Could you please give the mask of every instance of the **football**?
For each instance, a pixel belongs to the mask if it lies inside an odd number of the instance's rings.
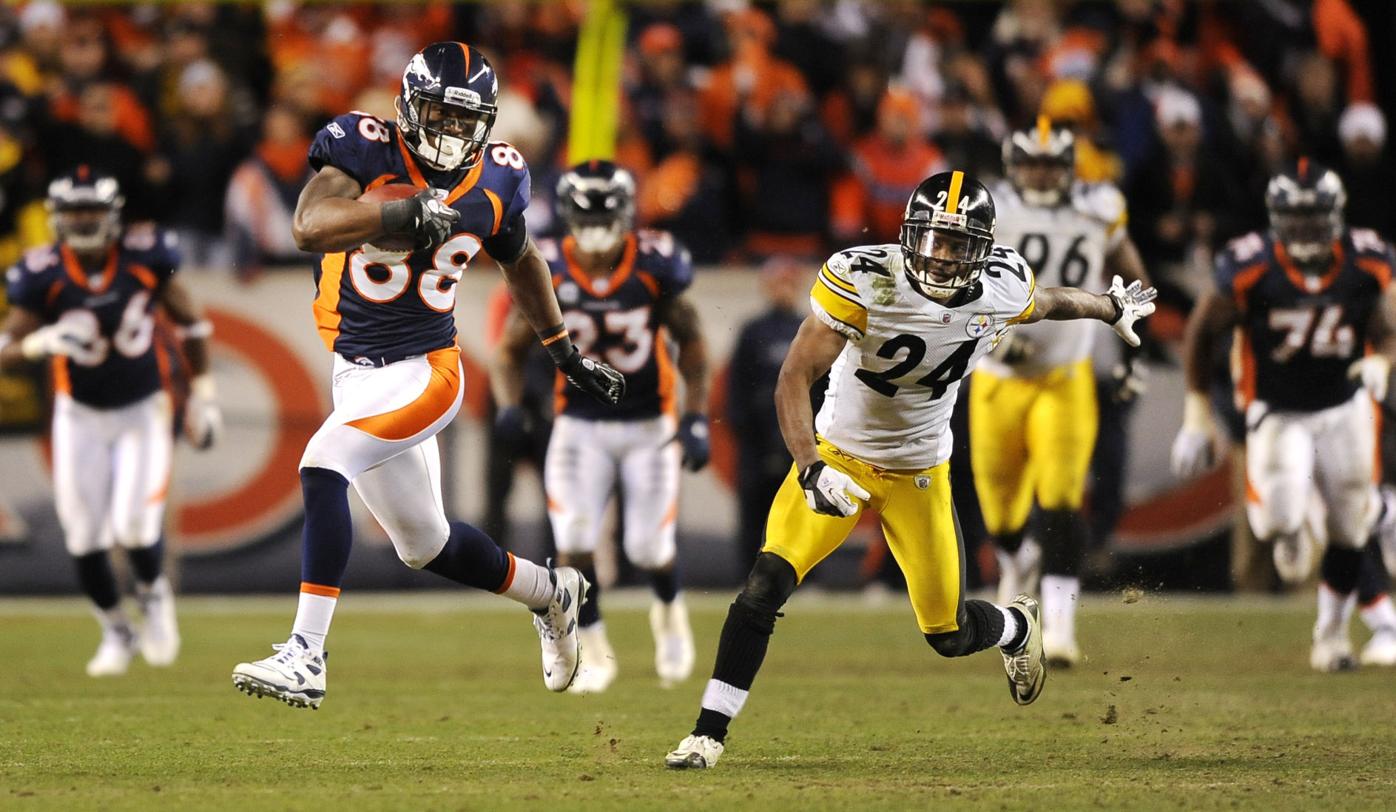
[[[365,202],[382,203],[408,198],[418,193],[420,189],[412,184],[398,183],[381,185],[362,194],[358,199]],[[394,235],[381,237],[371,244],[373,248],[383,251],[396,252],[412,251],[414,247],[414,239],[410,236]]]

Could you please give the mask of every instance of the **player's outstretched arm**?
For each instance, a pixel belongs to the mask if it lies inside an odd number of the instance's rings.
[[[815,443],[814,415],[810,399],[810,390],[816,380],[828,371],[846,344],[848,339],[812,315],[804,319],[783,363],[779,372],[775,396],[778,420],[784,441],[798,469],[802,471],[820,460]]]
[[[1213,463],[1214,429],[1208,393],[1208,373],[1218,337],[1237,325],[1239,315],[1235,304],[1219,291],[1211,291],[1202,298],[1194,308],[1185,328],[1183,352],[1184,371],[1186,387],[1183,424],[1174,442],[1171,454],[1171,467],[1178,477],[1192,477],[1208,469]]]
[[[1132,327],[1137,320],[1153,313],[1157,291],[1136,280],[1126,287],[1119,276],[1115,276],[1110,289],[1106,294],[1096,294],[1070,287],[1047,288],[1035,291],[1033,310],[1022,321],[1028,323],[1045,320],[1097,319],[1111,325],[1129,346],[1138,346],[1140,342]]]
[[[709,380],[708,352],[697,309],[686,295],[678,295],[662,300],[659,317],[678,345],[677,368],[684,382],[684,403],[678,437],[683,449],[683,463],[689,470],[698,471],[706,465],[710,457],[710,448],[707,411]]]
[[[0,330],[0,370],[10,370],[41,359],[50,352],[39,353],[42,341],[27,340],[43,328],[43,321],[38,315],[25,308],[12,305]]]
[[[582,357],[570,341],[555,294],[548,265],[531,237],[524,236],[522,245],[516,257],[506,260],[496,256],[516,307],[563,373],[572,384],[600,401],[612,404],[618,403],[624,395],[625,379],[621,374],[606,364]],[[510,232],[525,234],[520,223],[518,232],[511,225]]]

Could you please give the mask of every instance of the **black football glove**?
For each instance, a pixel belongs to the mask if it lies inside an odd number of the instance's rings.
[[[384,231],[388,234],[412,236],[415,240],[415,246],[418,250],[432,248],[445,242],[452,236],[454,224],[460,219],[460,214],[437,197],[434,189],[426,188],[412,197],[382,204],[381,213]]]
[[[707,465],[711,455],[708,420],[705,416],[695,413],[688,413],[681,420],[676,438],[682,447],[682,465],[690,471],[699,471]]]
[[[572,353],[557,366],[571,384],[601,402],[610,405],[617,405],[624,396],[626,383],[624,376],[608,365],[582,356],[574,347]]]

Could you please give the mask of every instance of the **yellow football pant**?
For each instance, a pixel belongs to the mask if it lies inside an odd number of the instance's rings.
[[[798,472],[793,465],[775,498],[768,518],[764,551],[778,555],[792,565],[799,580],[847,539],[865,507],[879,512],[885,538],[906,579],[910,598],[921,632],[929,634],[957,631],[964,588],[963,549],[951,499],[947,462],[922,471],[893,471],[870,465],[820,439],[818,452],[825,463],[846,473],[871,494],[870,502],[851,517],[821,515],[809,508],[798,480]]]
[[[1090,361],[1085,359],[1033,378],[1007,378],[981,370],[973,372],[969,404],[970,445],[973,474],[986,528],[991,535],[1009,535],[1024,528],[1035,498],[1042,509],[1080,509],[1098,427],[1098,416],[1094,377]]]

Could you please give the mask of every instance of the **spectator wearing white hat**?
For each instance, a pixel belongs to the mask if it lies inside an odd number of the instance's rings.
[[[1380,108],[1369,102],[1357,102],[1348,106],[1339,119],[1338,134],[1343,149],[1339,169],[1348,191],[1347,220],[1351,226],[1372,228],[1389,240],[1396,237],[1396,206],[1392,206],[1392,190],[1396,188],[1396,169],[1385,150],[1387,133],[1385,120]]]

